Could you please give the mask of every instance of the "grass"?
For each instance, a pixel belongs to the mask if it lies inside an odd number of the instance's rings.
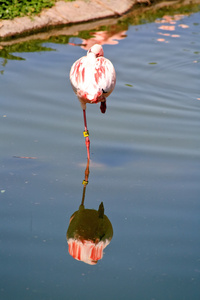
[[[4,0],[0,1],[0,19],[12,19],[16,17],[29,16],[37,14],[44,8],[49,8],[53,6],[55,4],[56,0]],[[73,0],[69,0],[67,1],[71,1]]]

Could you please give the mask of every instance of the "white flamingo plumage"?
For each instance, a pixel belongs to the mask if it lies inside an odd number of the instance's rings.
[[[104,55],[103,49],[101,45],[95,44],[88,50],[87,55],[82,57],[75,62],[72,66],[70,72],[70,79],[72,87],[78,98],[81,104],[83,112],[85,131],[83,132],[85,139],[86,146],[88,159],[90,159],[90,145],[89,134],[87,126],[86,113],[86,103],[96,103],[101,102],[100,108],[102,113],[105,113],[106,109],[106,98],[110,95],[113,90],[115,86],[116,80],[116,75],[115,70],[112,63],[102,55]]]

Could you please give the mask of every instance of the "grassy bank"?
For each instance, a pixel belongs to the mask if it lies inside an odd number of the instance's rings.
[[[32,15],[37,14],[44,8],[49,8],[53,6],[55,4],[56,0],[2,0],[4,1],[0,1],[0,19],[12,19],[16,17],[28,16]],[[70,1],[74,1],[72,0],[68,0],[65,2]]]

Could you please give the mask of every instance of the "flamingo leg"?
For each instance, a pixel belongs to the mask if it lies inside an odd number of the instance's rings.
[[[89,160],[90,158],[90,145],[89,132],[87,128],[86,112],[84,108],[83,111],[83,116],[84,120],[85,132],[84,130],[83,134],[85,138],[85,142],[87,151],[87,156]]]

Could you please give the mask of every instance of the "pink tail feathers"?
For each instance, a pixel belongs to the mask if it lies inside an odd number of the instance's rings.
[[[105,101],[106,100],[104,96],[103,95],[103,91],[100,91],[96,93],[93,95],[81,90],[77,90],[77,95],[79,98],[81,100],[86,103],[97,103],[101,101]]]
[[[79,89],[77,91],[77,95],[79,98],[84,100],[85,99],[86,100],[88,95],[89,94]]]

